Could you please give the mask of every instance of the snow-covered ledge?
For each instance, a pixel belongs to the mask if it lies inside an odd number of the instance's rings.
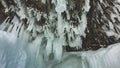
[[[120,66],[120,43],[115,43],[117,44],[110,45],[110,46],[106,48],[102,48],[96,51],[89,51],[75,52],[64,53],[64,55],[61,62],[57,64],[54,65],[52,62],[50,66],[52,68],[119,68]]]

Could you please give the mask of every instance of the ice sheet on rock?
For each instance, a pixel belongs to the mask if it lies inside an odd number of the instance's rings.
[[[90,68],[97,68],[95,67],[100,68],[119,68],[120,64],[119,66],[120,62],[120,53],[119,55],[120,49],[120,43],[115,44],[111,45],[107,48],[98,50],[99,51],[89,51],[85,53],[82,53],[85,55],[82,57],[86,57],[88,64],[89,62]]]
[[[23,51],[23,47],[26,45],[23,45],[23,43],[19,41],[18,43],[18,40],[14,34],[2,31],[0,31],[0,68],[25,68],[26,64],[26,59],[27,57],[25,51],[24,49]]]
[[[13,35],[15,34],[11,34],[3,31],[0,31],[0,68],[25,68],[26,59],[27,57],[25,52],[22,48],[22,47],[21,43],[17,42],[17,40],[15,36]]]
[[[96,51],[88,51],[76,52],[66,53],[62,56],[65,56],[61,59],[63,59],[62,62],[59,63],[52,66],[51,68],[119,68],[120,66],[120,53],[119,55],[120,49],[120,43],[115,44],[111,45],[107,48],[102,48]]]

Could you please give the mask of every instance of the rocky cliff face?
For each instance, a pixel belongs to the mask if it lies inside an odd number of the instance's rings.
[[[120,30],[119,26],[120,18],[119,20],[120,15],[119,12],[120,14],[120,9],[119,7],[120,5],[118,1],[116,0],[110,0],[112,1],[106,0],[100,0],[96,1],[92,0],[90,2],[91,8],[87,16],[88,24],[87,22],[88,33],[86,30],[87,36],[85,40],[88,41],[86,40],[90,41],[88,43],[84,42],[84,43],[88,44],[84,46],[89,47],[90,45],[90,48],[97,49],[102,47],[106,47],[110,44],[116,43],[119,42],[119,35],[120,31],[118,30]],[[92,40],[89,40],[90,39]]]
[[[119,25],[120,17],[120,5],[118,0],[1,0],[0,3],[1,6],[0,7],[2,10],[0,10],[0,14],[1,20],[0,30],[3,30],[8,32],[15,33],[17,37],[18,37],[32,44],[34,42],[39,45],[44,45],[48,54],[53,52],[54,50],[56,51],[57,49],[62,52],[63,50],[70,51],[90,50],[94,50],[98,49],[102,47],[106,47],[110,44],[116,43],[119,42],[120,24]]]

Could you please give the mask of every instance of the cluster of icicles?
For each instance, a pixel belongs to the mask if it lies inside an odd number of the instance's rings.
[[[9,13],[9,10],[14,13],[15,13],[12,20],[11,21],[11,16],[8,16],[4,22],[0,25],[0,30],[4,30],[8,32],[14,33],[16,36],[25,41],[27,41],[31,44],[30,45],[38,46],[45,45],[46,47],[46,53],[48,56],[53,52],[55,52],[55,57],[59,57],[55,59],[57,59],[60,60],[63,52],[63,48],[61,48],[65,45],[70,45],[68,46],[73,47],[82,48],[82,43],[81,36],[84,36],[85,38],[85,30],[87,26],[87,22],[86,15],[90,8],[89,4],[89,0],[86,0],[84,5],[82,9],[84,10],[81,16],[76,15],[76,18],[78,18],[78,23],[81,24],[76,27],[73,27],[75,26],[69,24],[69,22],[64,20],[62,16],[62,13],[65,12],[67,13],[67,17],[68,21],[70,18],[70,14],[68,10],[67,11],[67,6],[68,2],[65,0],[53,0],[51,1],[55,6],[54,10],[50,11],[48,16],[46,13],[38,11],[37,9],[30,7],[25,7],[25,4],[20,1],[22,0],[14,0],[15,3],[18,4],[19,9],[13,5],[11,5],[8,9],[8,7],[4,0],[1,0],[2,4],[6,9],[5,11],[7,12],[8,11]],[[41,21],[40,24],[44,23],[46,24],[41,26],[36,24],[36,21]],[[42,3],[46,4],[46,0],[42,0]],[[68,34],[68,38],[66,39],[65,35],[66,33]],[[45,20],[45,22],[42,22],[43,18],[42,20],[43,17]],[[27,22],[23,21],[26,19],[27,19]],[[54,19],[57,18],[57,20]]]

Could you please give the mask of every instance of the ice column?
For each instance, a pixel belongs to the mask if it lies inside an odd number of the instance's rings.
[[[57,0],[57,4],[55,9],[58,15],[57,29],[58,33],[58,37],[54,39],[53,44],[53,49],[55,56],[55,57],[57,60],[61,60],[62,54],[62,48],[63,42],[62,44],[63,40],[62,42],[63,38],[64,26],[64,21],[63,21],[61,13],[65,11],[66,11],[66,1],[64,0]]]

